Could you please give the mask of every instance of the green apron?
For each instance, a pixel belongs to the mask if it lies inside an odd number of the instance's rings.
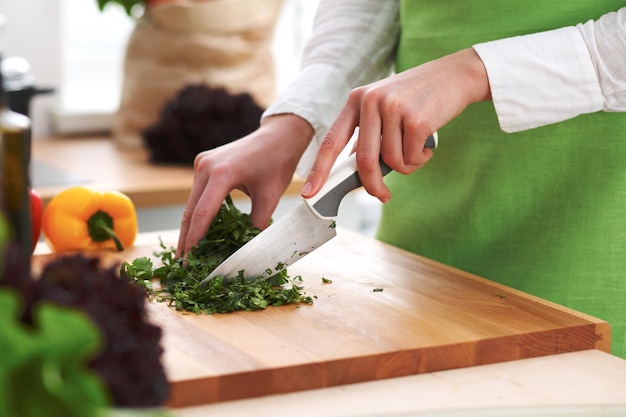
[[[514,134],[503,133],[499,128],[492,103],[479,103],[470,106],[460,116],[439,130],[440,145],[427,165],[408,177],[393,172],[385,179],[392,192],[392,199],[384,207],[378,234],[381,240],[441,262],[608,321],[612,330],[612,352],[626,358],[626,113],[594,113],[560,123]],[[400,10],[401,32],[397,64],[399,71],[480,42],[571,25],[599,17],[624,5],[625,1],[607,0],[447,0],[402,0]]]

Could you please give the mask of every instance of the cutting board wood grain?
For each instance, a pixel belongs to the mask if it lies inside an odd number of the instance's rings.
[[[610,350],[610,328],[605,322],[401,250],[340,228],[337,237],[289,268],[290,277],[302,276],[305,291],[315,299],[312,305],[273,307],[261,311],[211,315],[198,315],[178,312],[165,304],[153,302],[149,304],[149,317],[163,328],[164,364],[171,386],[170,407],[180,407],[332,386],[588,349]],[[102,254],[108,263],[150,255],[159,248],[156,235],[153,244],[138,245],[119,254]],[[322,277],[333,282],[324,284]]]

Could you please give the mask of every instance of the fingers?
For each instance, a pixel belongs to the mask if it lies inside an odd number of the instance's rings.
[[[383,82],[353,90],[347,102],[322,142],[317,156],[301,193],[304,198],[311,198],[321,189],[337,157],[350,139],[356,127],[360,129],[354,146],[359,174],[363,186],[369,193],[383,202],[390,201],[391,193],[383,181],[379,162],[380,158],[393,169],[404,174],[409,174],[424,165],[432,156],[432,151],[423,147],[430,132],[427,124],[420,122],[415,110],[409,106],[411,102],[404,97],[405,89],[390,88]]]
[[[367,90],[362,96],[359,132],[357,144],[357,163],[360,177],[365,189],[384,203],[390,200],[392,194],[383,182],[380,168],[379,157],[394,170],[403,174],[409,174],[421,167],[432,157],[432,151],[423,147],[429,134],[428,127],[424,124],[419,122],[419,118],[415,109],[409,107],[404,97],[399,97],[395,92],[390,93],[384,88],[374,87]]]
[[[352,94],[347,103],[340,112],[338,116],[321,143],[316,158],[308,175],[301,193],[302,197],[309,198],[315,195],[322,187],[327,178],[330,171],[338,156],[350,139],[359,120],[358,102],[352,103],[350,101],[355,99]]]
[[[306,148],[313,134],[313,129],[308,122],[295,115],[285,114],[265,118],[258,129],[245,137],[211,150],[198,154],[194,162],[194,181],[181,222],[179,240],[177,246],[177,255],[182,256],[188,253],[206,233],[225,199],[231,191],[237,189],[242,191],[250,197],[252,205],[250,216],[254,225],[260,228],[267,227],[280,198],[290,183],[300,157]]]
[[[427,127],[417,124],[408,119],[403,125],[402,130],[403,139],[402,140],[402,151],[404,167],[396,169],[401,173],[408,174],[422,167],[433,155],[432,149],[425,147],[425,143],[429,135],[432,134]]]
[[[202,153],[197,156],[194,166],[194,171],[196,175],[193,186],[184,211],[181,222],[179,239],[177,247],[177,256],[183,256],[191,250],[205,234],[231,188],[228,183],[223,181],[224,176],[220,174],[219,169],[214,169],[212,174],[209,177],[209,169],[205,166],[207,163],[206,153]],[[212,180],[213,177],[221,180]]]
[[[253,195],[251,197],[251,204],[250,219],[254,225],[260,229],[264,229],[269,225],[281,195],[276,196],[275,198],[267,195],[269,193],[261,193],[260,197]]]
[[[210,225],[212,220],[218,212],[225,198],[227,193],[222,197],[218,199],[217,195],[222,193],[212,193],[208,185],[203,194],[196,204],[191,212],[186,209],[183,215],[183,219],[181,222],[181,234],[179,238],[179,243],[177,252],[178,256],[183,256],[190,252],[193,247],[204,237]]]
[[[177,255],[178,257],[182,256],[188,252],[186,249],[187,241],[190,229],[192,216],[197,203],[200,199],[204,186],[208,180],[208,178],[199,178],[202,173],[197,171],[198,161],[202,156],[202,153],[196,156],[194,163],[194,169],[195,175],[192,189],[188,198],[181,221],[178,243],[177,244]]]
[[[359,176],[364,187],[368,193],[376,197],[384,203],[390,200],[391,194],[389,190],[382,180],[382,175],[379,161],[381,157],[381,135],[385,126],[387,125],[387,121],[383,122],[383,116],[379,110],[379,91],[372,89],[362,95],[360,102],[360,123],[357,141],[356,158]],[[389,138],[392,143],[394,138]]]
[[[417,125],[412,124],[410,120],[399,120],[392,123],[386,123],[383,129],[381,151],[382,160],[394,170],[405,175],[409,174],[422,167],[432,157],[433,153],[430,148],[425,148],[425,144],[429,134],[427,128]]]
[[[384,162],[396,171],[405,174],[409,174],[424,165],[432,155],[432,150],[423,148],[427,138],[431,133],[430,126],[423,121],[430,119],[420,106],[416,106],[411,98],[405,96],[405,89],[400,89],[400,93],[395,89],[389,90],[389,86],[383,86],[375,97],[369,93],[365,98],[364,102],[371,101],[372,108],[376,104],[375,112],[382,121],[381,136],[381,156]]]

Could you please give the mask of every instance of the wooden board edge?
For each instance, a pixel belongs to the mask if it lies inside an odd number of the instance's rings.
[[[611,328],[608,322],[603,321],[595,324],[596,334],[599,336],[595,346],[595,349],[602,351],[606,353],[611,353]]]
[[[428,347],[378,353],[361,357],[356,361],[352,358],[302,364],[274,369],[268,369],[202,378],[170,382],[170,397],[165,406],[171,408],[179,408],[303,391],[364,382],[471,367],[571,352],[595,349],[604,342],[597,334],[598,328],[593,323],[565,329],[552,329],[529,334],[505,336],[498,340],[495,347],[484,343],[457,343],[435,348]],[[605,330],[609,325],[601,325]]]

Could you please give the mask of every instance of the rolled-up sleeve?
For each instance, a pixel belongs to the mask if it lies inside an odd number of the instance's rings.
[[[382,78],[390,74],[393,66],[399,30],[398,1],[362,0],[322,0],[318,7],[311,36],[306,45],[303,53],[302,68],[295,80],[278,94],[277,98],[264,113],[263,117],[287,113],[295,114],[305,119],[313,126],[315,133],[314,139],[302,158],[297,170],[300,175],[307,175],[321,141],[353,88]]]
[[[600,111],[626,111],[626,22],[626,7],[606,15],[595,21],[589,21],[578,25],[540,33],[510,38],[474,45],[487,70],[494,104],[501,129],[508,132],[516,132],[562,121],[582,114]]]

